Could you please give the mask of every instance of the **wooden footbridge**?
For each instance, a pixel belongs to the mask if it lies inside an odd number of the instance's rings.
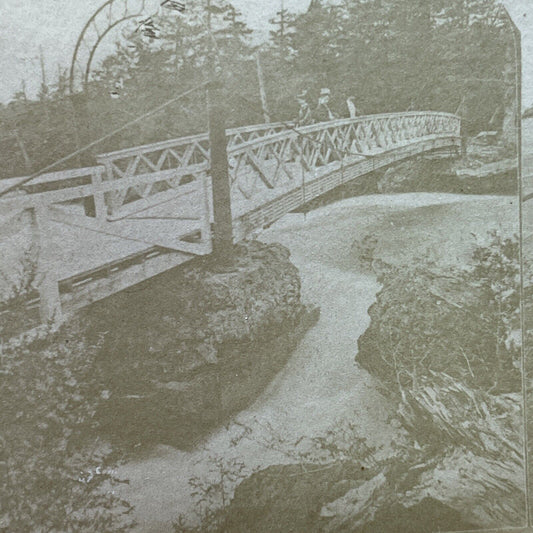
[[[6,221],[29,209],[35,214],[34,231],[39,241],[39,261],[35,292],[28,302],[28,307],[39,308],[42,320],[49,320],[74,311],[190,260],[196,256],[211,253],[214,221],[209,139],[207,135],[198,135],[102,154],[97,158],[98,166],[44,174],[26,183],[21,191],[0,197],[0,213]],[[266,227],[287,213],[334,188],[387,165],[416,155],[441,149],[455,151],[460,147],[460,118],[450,114],[434,112],[408,112],[343,119],[296,128],[288,124],[266,124],[227,131],[227,155],[230,184],[234,243],[243,239],[251,232]],[[92,213],[86,209],[88,198],[92,200]]]

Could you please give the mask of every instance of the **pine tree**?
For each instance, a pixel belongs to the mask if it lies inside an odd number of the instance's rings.
[[[322,8],[322,4],[321,0],[310,0],[310,3],[307,11],[308,13],[318,8]]]
[[[276,12],[276,17],[269,20],[270,24],[274,26],[274,29],[270,31],[271,52],[278,58],[282,60],[289,60],[293,52],[291,44],[291,38],[294,28],[295,15],[286,10],[282,0],[280,10]]]
[[[232,4],[224,0],[211,0],[211,20],[212,32],[216,45],[216,52],[220,60],[225,62],[224,66],[228,67],[230,63],[244,59],[250,59],[252,52],[252,48],[250,45],[250,36],[252,32],[242,19],[242,13],[235,8]]]

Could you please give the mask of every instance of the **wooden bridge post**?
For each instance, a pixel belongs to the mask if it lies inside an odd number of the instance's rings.
[[[88,94],[84,91],[80,93],[74,93],[70,95],[71,102],[73,107],[77,132],[78,149],[89,144],[91,141],[90,126],[88,104]],[[84,207],[85,215],[94,217],[96,209],[93,197],[86,197],[84,200]],[[92,154],[86,152],[81,155],[80,165],[84,166],[92,166],[94,163]]]
[[[105,200],[104,193],[98,190],[102,184],[102,180],[104,169],[103,167],[99,167],[93,171],[91,175],[91,182],[96,191],[93,194],[94,215],[99,222],[105,222],[107,217],[107,206]]]
[[[35,217],[38,234],[38,243],[39,243],[37,272],[38,286],[37,288],[40,296],[40,314],[41,322],[46,324],[51,323],[56,323],[62,321],[62,314],[58,280],[51,267],[51,258],[49,245],[50,225],[50,220],[47,206],[40,205],[35,207]]]
[[[213,239],[213,252],[222,263],[227,263],[231,262],[233,243],[233,233],[230,186],[228,167],[227,146],[227,139],[225,125],[225,113],[221,98],[221,83],[215,82],[210,84],[208,91],[209,138],[210,152],[214,224]]]
[[[212,251],[212,242],[211,219],[211,212],[210,208],[211,204],[209,196],[209,190],[208,177],[206,173],[203,173],[201,177],[201,203],[202,207],[201,224],[201,240],[203,244],[209,247],[209,251]]]

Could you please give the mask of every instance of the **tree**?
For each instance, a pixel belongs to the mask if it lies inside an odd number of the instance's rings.
[[[0,423],[3,430],[0,439],[0,530],[13,532],[32,531],[74,531],[78,532],[111,531],[128,531],[132,523],[123,513],[131,510],[130,505],[114,496],[111,490],[116,481],[112,472],[109,449],[97,446],[95,412],[100,399],[101,386],[96,377],[98,373],[95,364],[98,347],[92,344],[74,327],[59,334],[16,347],[3,345],[2,360],[2,409],[0,413]]]
[[[269,31],[270,39],[270,52],[276,57],[281,60],[288,60],[292,56],[293,50],[291,44],[291,37],[294,27],[295,15],[284,8],[282,3],[281,9],[276,13],[276,17],[269,20],[270,24],[274,26],[274,29]]]
[[[347,116],[346,99],[353,95],[357,107],[366,114],[412,110],[438,110],[461,114],[466,133],[474,134],[482,130],[506,130],[512,142],[515,130],[514,51],[509,26],[495,9],[495,0],[346,0],[334,5],[313,0],[306,12],[296,15],[281,7],[274,19],[268,46],[263,46],[261,58],[270,113],[273,120],[294,120],[298,111],[296,95],[307,89],[310,106],[315,108],[320,88],[329,87],[332,92],[330,106],[339,116]],[[209,14],[212,30],[208,33],[206,1],[188,4],[186,15],[171,11],[153,19],[159,38],[150,40],[133,26],[127,28],[114,53],[106,59],[90,81],[89,112],[92,138],[96,138],[172,97],[205,81],[209,60],[216,58],[224,85],[229,127],[259,122],[263,120],[251,33],[238,10],[225,0],[211,0]],[[40,168],[76,149],[71,103],[66,99],[64,80],[61,75],[58,84],[41,91],[42,101],[29,101],[22,93],[0,112],[0,132],[10,136],[13,126],[12,116],[17,114],[16,127],[35,168]],[[107,142],[103,151],[206,131],[205,92],[200,91],[161,114],[123,132]],[[24,175],[27,165],[19,149],[12,143],[1,152],[4,176]]]

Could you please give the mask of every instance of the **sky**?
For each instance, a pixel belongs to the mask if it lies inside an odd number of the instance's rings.
[[[76,40],[85,23],[96,9],[103,4],[105,0],[0,0],[0,18],[2,25],[0,36],[0,101],[5,102],[21,87],[24,79],[29,97],[35,95],[40,85],[41,71],[39,56],[42,47],[47,79],[50,83],[57,79],[58,65],[69,67]],[[523,77],[523,106],[533,105],[533,0],[503,0],[522,33]],[[234,5],[242,11],[250,27],[264,35],[269,31],[268,20],[274,16],[279,7],[281,0],[233,0]],[[306,9],[310,0],[284,0],[286,8],[292,11],[302,11]],[[111,33],[101,45],[104,50],[111,49],[115,38]],[[148,4],[157,5],[157,0],[147,0]]]
[[[12,96],[14,92],[20,90],[22,81],[25,80],[28,95],[35,95],[40,85],[41,73],[39,54],[42,47],[48,81],[57,80],[58,63],[65,67],[69,67],[77,39],[86,22],[105,0],[0,0],[0,18],[2,25],[0,36],[0,70],[2,74],[0,84],[0,101],[4,102]],[[267,35],[269,28],[268,20],[274,16],[279,7],[280,0],[233,0],[234,5],[241,11],[252,28]],[[310,0],[284,0],[286,8],[295,11],[306,10]],[[111,32],[102,43],[102,48],[111,50],[116,37]],[[147,0],[149,14],[153,13],[158,4],[158,0]],[[133,3],[137,0],[127,0]]]

